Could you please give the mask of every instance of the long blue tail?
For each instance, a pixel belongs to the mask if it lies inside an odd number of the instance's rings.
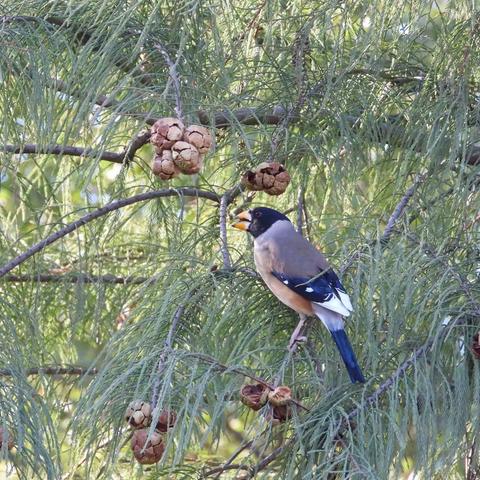
[[[352,383],[359,382],[364,383],[365,379],[358,364],[357,360],[345,331],[343,329],[339,330],[335,330],[330,332],[334,340],[344,362],[346,367]]]

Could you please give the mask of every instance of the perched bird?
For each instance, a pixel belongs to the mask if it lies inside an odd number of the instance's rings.
[[[353,308],[350,299],[334,271],[330,267],[324,256],[309,242],[295,230],[294,226],[286,216],[276,210],[264,207],[259,207],[240,213],[233,227],[249,232],[254,238],[254,259],[258,272],[269,288],[280,301],[299,313],[320,318],[331,334],[347,369],[352,382],[364,382],[365,380],[345,331],[343,317],[349,316]]]

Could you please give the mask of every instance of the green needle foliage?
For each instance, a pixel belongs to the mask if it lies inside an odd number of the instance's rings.
[[[211,199],[175,193],[113,210],[63,236],[0,278],[0,429],[13,435],[15,447],[9,451],[5,440],[0,450],[0,476],[23,479],[170,478],[272,478],[299,479],[476,478],[480,473],[480,369],[471,347],[480,316],[478,163],[480,158],[479,129],[480,23],[474,2],[458,1],[233,1],[6,0],[0,10],[0,266],[73,221],[111,202],[166,188],[194,187],[213,194]],[[253,272],[252,241],[228,226],[237,209],[266,204],[289,214],[295,224],[300,218],[304,234],[323,250],[342,276],[355,308],[346,328],[368,383],[352,385],[326,329],[315,319],[306,329],[307,341],[287,350],[298,316],[277,301]],[[174,115],[179,104],[187,124],[207,123],[216,137],[201,174],[162,182],[151,173],[152,147],[144,141],[128,150],[156,118]],[[140,466],[129,448],[131,431],[124,419],[125,408],[134,399],[155,403],[154,424],[162,408],[177,411],[177,422],[164,438],[166,450],[158,465]],[[291,387],[296,402],[289,421],[274,426],[268,406],[256,413],[240,403],[240,388],[257,380]],[[235,190],[244,171],[270,159],[284,164],[293,178],[286,192],[277,198]],[[168,66],[160,49],[165,48],[175,66]],[[218,198],[228,202],[225,219]],[[220,239],[223,227],[227,226],[227,245]]]

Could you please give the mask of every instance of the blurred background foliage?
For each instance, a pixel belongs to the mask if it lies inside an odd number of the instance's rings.
[[[67,223],[110,202],[161,188],[191,186],[222,195],[237,184],[243,171],[271,158],[285,164],[293,180],[282,197],[240,194],[229,207],[229,214],[242,205],[269,205],[303,219],[303,232],[340,268],[356,309],[347,328],[368,381],[365,386],[351,386],[323,327],[314,322],[294,357],[285,351],[298,317],[277,302],[248,269],[253,267],[250,239],[228,229],[228,243],[233,269],[223,269],[217,202],[181,195],[138,203],[98,218],[46,248],[0,279],[0,426],[13,434],[16,447],[1,450],[0,475],[16,478],[82,479],[105,478],[204,478],[242,445],[252,441],[233,461],[242,468],[223,471],[221,478],[469,478],[478,478],[479,366],[469,351],[480,313],[478,228],[479,94],[480,16],[473,1],[305,1],[301,0],[227,1],[69,1],[6,0],[0,7],[0,260],[4,264]],[[127,162],[122,153],[153,119],[174,114],[174,88],[157,43],[164,46],[176,63],[186,122],[206,120],[217,137],[200,175],[162,182],[149,171],[153,150],[147,143]],[[151,399],[156,390],[160,405],[177,410],[179,420],[168,436],[166,453],[158,466],[142,467],[133,461],[122,413],[133,398]],[[293,419],[278,427],[239,403],[238,391],[246,379],[241,372],[289,385],[307,410],[295,409]],[[414,181],[416,188],[387,243],[380,238],[392,212]],[[30,368],[79,366],[86,375],[33,374]],[[73,146],[89,149],[86,155],[25,153],[28,144],[39,152]],[[179,318],[172,345],[164,345],[173,320]],[[251,121],[243,122],[238,109],[249,109]],[[114,162],[102,160],[103,152],[113,152]],[[160,358],[165,359],[161,376],[156,369]],[[112,283],[113,276],[130,280]],[[273,462],[262,463],[273,452]]]

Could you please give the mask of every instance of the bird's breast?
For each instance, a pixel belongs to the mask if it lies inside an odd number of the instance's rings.
[[[275,265],[275,259],[267,245],[255,245],[254,252],[254,258],[257,270],[267,286],[280,301],[297,312],[307,315],[314,315],[311,302],[293,291],[272,275],[272,271],[277,271],[278,266]]]

